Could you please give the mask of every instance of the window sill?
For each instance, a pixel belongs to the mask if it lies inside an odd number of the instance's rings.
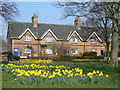
[[[30,54],[32,53],[24,52],[26,54]]]
[[[72,42],[72,44],[77,44],[79,42]]]
[[[53,43],[51,42],[45,42],[48,43]]]
[[[77,53],[72,53],[72,55],[77,55]]]
[[[32,42],[30,41],[23,41],[26,42]]]

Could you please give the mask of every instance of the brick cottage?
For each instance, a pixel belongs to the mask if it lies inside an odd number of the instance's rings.
[[[10,51],[15,55],[22,56],[27,56],[31,57],[31,54],[33,57],[48,56],[66,55],[75,56],[79,56],[83,54],[85,52],[97,52],[97,56],[103,55],[104,51],[105,51],[105,47],[103,44],[104,42],[100,34],[99,34],[97,29],[93,27],[81,26],[81,20],[79,16],[76,16],[74,23],[76,25],[66,25],[50,24],[46,24],[38,23],[38,16],[34,15],[32,17],[32,23],[18,22],[9,22],[8,27],[7,37]]]

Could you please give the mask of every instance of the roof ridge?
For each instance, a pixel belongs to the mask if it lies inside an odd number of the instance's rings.
[[[62,26],[60,25],[65,26],[75,26],[73,25],[61,24],[53,24],[41,23],[37,23],[39,24],[52,25],[58,25]],[[22,23],[31,24],[33,23],[27,22],[21,22],[11,21],[7,22],[10,23]]]
[[[26,23],[31,24],[33,23],[25,22],[21,22],[11,21],[7,22],[10,23]]]
[[[41,24],[52,25],[58,25],[69,26],[75,26],[73,25],[62,24],[49,24],[43,23],[39,23],[37,24]]]

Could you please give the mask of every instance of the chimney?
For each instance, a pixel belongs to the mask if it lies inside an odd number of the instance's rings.
[[[33,27],[38,27],[38,16],[34,14],[32,17],[32,21]]]
[[[74,21],[75,26],[77,29],[81,29],[81,21],[80,16],[76,16],[76,17]]]

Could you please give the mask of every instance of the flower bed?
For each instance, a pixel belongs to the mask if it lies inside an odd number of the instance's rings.
[[[18,61],[10,61],[10,63],[49,63],[53,61],[48,59],[48,60],[35,59],[21,59]]]
[[[99,84],[97,83],[102,83],[102,81],[106,79],[107,77],[108,79],[108,74],[105,74],[101,71],[93,71],[86,73],[84,73],[84,70],[80,68],[76,67],[77,68],[73,68],[62,65],[54,65],[50,64],[51,60],[49,61],[46,60],[42,61],[43,63],[24,63],[23,64],[24,60],[21,60],[17,62],[13,61],[15,62],[10,62],[10,63],[6,65],[4,64],[1,65],[3,71],[7,71],[8,73],[12,73],[14,76],[14,80],[19,83],[22,84],[28,84],[37,83],[35,84],[44,83],[50,83],[54,84],[63,83],[92,83],[90,82],[94,83]],[[36,62],[40,62],[40,60],[36,60]],[[18,63],[18,62],[22,62],[23,63]],[[44,63],[45,61],[47,63]],[[25,61],[27,62],[27,60]]]
[[[102,59],[74,59],[71,61],[99,61],[97,62],[101,61],[105,61]]]

